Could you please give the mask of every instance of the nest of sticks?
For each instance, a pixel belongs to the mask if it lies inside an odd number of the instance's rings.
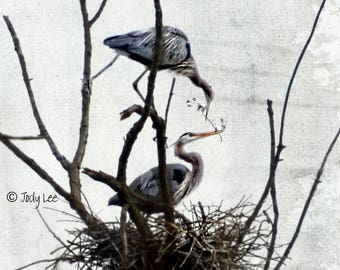
[[[167,269],[196,269],[200,270],[211,269],[257,269],[262,268],[266,261],[266,254],[269,244],[271,233],[271,221],[265,211],[254,220],[253,224],[246,234],[244,234],[244,226],[254,207],[252,204],[242,201],[237,206],[227,210],[222,210],[221,205],[215,206],[190,205],[186,208],[185,215],[177,213],[175,222],[172,226],[172,239],[171,248],[164,243],[167,233],[163,215],[148,217],[148,223],[153,233],[157,246],[155,258],[166,258]],[[128,258],[124,258],[128,263],[128,267],[123,267],[122,240],[120,222],[116,221],[106,224],[110,231],[100,233],[101,237],[95,239],[88,234],[87,229],[76,229],[68,232],[72,239],[67,242],[68,244],[59,248],[63,252],[61,256],[50,264],[46,269],[57,269],[59,261],[66,261],[77,266],[77,269],[94,269],[111,270],[128,268],[129,269],[141,269],[142,261],[142,247],[138,231],[131,221],[127,222],[126,232],[128,247]],[[245,236],[239,241],[241,235]]]

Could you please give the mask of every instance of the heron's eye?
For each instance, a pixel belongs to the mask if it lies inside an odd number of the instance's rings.
[[[182,138],[187,136],[191,137],[195,135],[191,132],[187,132],[183,134],[179,137]]]

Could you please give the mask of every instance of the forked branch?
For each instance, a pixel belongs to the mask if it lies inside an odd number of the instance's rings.
[[[317,173],[316,177],[312,186],[309,194],[304,206],[303,210],[299,219],[298,224],[292,238],[289,243],[284,253],[279,262],[275,267],[274,270],[279,270],[280,268],[288,257],[292,248],[293,248],[294,244],[298,237],[305,217],[311,202],[315,193],[317,189],[318,184],[322,182],[320,180],[323,173],[324,168],[328,158],[334,147],[340,134],[340,128],[331,143],[323,159],[320,167]]]
[[[40,131],[40,135],[45,138],[52,152],[55,157],[60,163],[65,170],[68,170],[70,163],[59,151],[55,143],[51,137],[41,117],[38,109],[36,103],[32,88],[30,81],[31,81],[28,74],[26,63],[24,55],[22,51],[19,39],[11,22],[8,16],[3,16],[5,22],[11,35],[13,42],[15,50],[19,59],[20,64],[23,78],[27,91],[32,109],[34,117]]]
[[[28,156],[7,138],[2,136],[1,132],[0,134],[0,141],[10,150],[21,160],[40,176],[43,179],[53,187],[56,192],[67,200],[71,199],[70,198],[70,194],[66,191],[41,167],[36,162],[36,161]]]
[[[92,26],[100,16],[102,13],[104,9],[107,2],[107,0],[102,0],[101,5],[100,5],[98,10],[94,16],[89,22],[90,26]]]
[[[299,56],[290,79],[286,93],[284,104],[281,116],[280,128],[279,141],[276,151],[274,161],[275,171],[278,164],[281,160],[280,156],[282,151],[285,147],[283,144],[283,137],[285,118],[290,94],[293,83],[297,72],[301,62],[308,47],[311,41],[313,36],[320,17],[321,12],[323,9],[326,0],[323,0],[318,11],[316,16],[309,36]],[[244,236],[249,229],[262,207],[269,193],[271,185],[271,178],[269,177],[265,188],[261,197],[254,210],[252,214],[248,219],[245,225],[244,234],[241,235],[239,242],[241,242]]]

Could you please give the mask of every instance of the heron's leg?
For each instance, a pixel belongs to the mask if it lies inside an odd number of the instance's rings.
[[[127,226],[126,222],[127,218],[127,214],[126,216],[128,205],[126,204],[122,207],[121,211],[120,222],[121,227],[122,245],[122,251],[123,263],[125,267],[126,270],[129,264],[128,259],[129,252],[128,250],[127,233]]]
[[[94,75],[93,75],[91,79],[94,80],[98,77],[105,71],[114,64],[117,59],[118,59],[119,55],[117,54],[107,65]]]
[[[134,89],[142,100],[143,100],[144,103],[145,101],[145,100],[141,93],[140,92],[138,88],[138,84],[139,82],[146,73],[147,73],[148,69],[147,67],[142,73],[133,83],[133,87]]]

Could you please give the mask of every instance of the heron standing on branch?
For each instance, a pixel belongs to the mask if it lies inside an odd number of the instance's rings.
[[[167,178],[170,196],[174,205],[178,204],[181,200],[193,191],[198,185],[202,179],[204,167],[203,161],[200,154],[196,152],[187,153],[184,149],[185,145],[196,140],[221,133],[223,129],[209,132],[197,133],[188,132],[181,135],[174,145],[174,152],[176,156],[192,165],[192,169],[191,172],[188,168],[181,164],[176,163],[172,164],[167,164]],[[163,196],[162,197],[161,185],[158,172],[158,167],[154,167],[138,177],[129,185],[130,189],[138,194],[150,199],[157,203],[165,203]],[[142,211],[146,213],[154,213],[158,211],[143,203],[136,200],[137,207]],[[116,205],[123,206],[118,194],[110,198],[108,205]]]
[[[214,96],[214,93],[211,87],[200,75],[195,61],[191,53],[189,40],[183,31],[169,26],[164,26],[162,30],[162,55],[158,70],[168,69],[189,78],[193,83],[204,91],[207,104],[205,109],[207,117],[210,105],[210,104]],[[134,31],[121,35],[112,36],[104,40],[104,44],[115,50],[118,55],[123,55],[144,65],[148,68],[134,81],[133,86],[140,97],[144,100],[138,89],[138,82],[145,74],[151,66],[153,59],[156,36],[155,28],[150,28],[150,29]]]

